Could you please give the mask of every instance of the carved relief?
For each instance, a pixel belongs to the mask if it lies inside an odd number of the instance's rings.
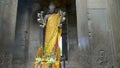
[[[106,55],[106,52],[103,50],[99,50],[98,52],[98,56],[99,55],[97,59],[97,63],[101,66],[107,66],[108,62]]]
[[[0,51],[0,68],[4,68],[2,67],[8,68],[10,66],[11,62],[10,58],[11,60],[10,53],[6,50],[8,50],[8,48],[2,47],[2,49],[0,49],[1,53]]]

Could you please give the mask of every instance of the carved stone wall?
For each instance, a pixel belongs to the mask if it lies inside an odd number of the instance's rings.
[[[29,19],[30,17],[30,21],[29,24],[30,22],[29,26],[30,30],[29,28],[29,41],[28,54],[28,58],[27,56],[28,59],[26,68],[33,68],[33,62],[34,62],[37,51],[41,43],[42,45],[43,41],[43,29],[39,27],[38,21],[37,23],[36,21],[37,17],[37,13],[40,8],[40,5],[35,3],[32,5],[32,9],[30,14],[28,15],[30,15]]]
[[[79,57],[80,67],[83,68],[114,68],[115,66],[115,54],[113,40],[112,34],[111,27],[109,19],[110,12],[109,14],[110,9],[109,11],[108,8],[108,4],[110,5],[112,4],[107,2],[109,1],[101,0],[86,0],[88,1],[80,0],[76,0],[77,12],[77,24],[78,38],[79,54],[78,52],[80,59]]]
[[[31,37],[30,36],[31,33],[30,30],[32,30],[36,27],[32,28],[31,25],[31,23],[35,24],[32,22],[31,16],[32,18],[32,0],[27,1],[25,0],[19,0],[18,3],[19,1],[18,5],[17,18],[16,24],[15,39],[15,44],[13,48],[14,52],[13,50],[13,63],[12,61],[13,65],[13,68],[27,68],[29,61],[30,60],[34,58],[31,58],[31,55],[29,55],[29,51],[32,51],[32,54],[34,54],[32,48],[34,48],[34,45],[36,45],[31,43],[32,42],[29,42]],[[32,68],[32,66],[33,65],[29,64],[30,67],[29,68],[31,67]],[[35,32],[31,32],[33,33],[38,34]],[[32,45],[33,47],[31,47],[31,44],[32,44]],[[34,37],[34,35],[31,36]],[[34,31],[36,31],[35,29]]]
[[[107,6],[106,2],[108,1],[102,0],[88,0],[88,19],[89,17],[88,24],[89,24],[88,27],[90,28],[89,31],[91,37],[90,39],[91,43],[90,41],[91,45],[91,54],[92,64],[92,68],[103,68],[103,67],[107,68],[114,67],[114,63],[113,65],[114,62],[113,59],[114,53],[113,55],[113,50],[112,45],[113,47],[112,42],[112,40],[109,40],[112,38],[109,25],[108,26],[109,22],[108,17]]]
[[[0,68],[12,68],[12,48],[14,44],[15,29],[16,21],[17,6],[17,4],[18,0],[0,0]]]
[[[119,31],[120,27],[119,22],[120,24],[119,16],[120,12],[119,11],[120,4],[119,0],[76,0],[76,6],[75,8],[75,3],[70,5],[67,11],[68,13],[67,30],[68,28],[68,43],[68,63],[66,64],[66,68],[120,68],[120,45],[119,47],[120,41],[119,43],[120,37],[120,33]],[[25,3],[24,0],[20,0],[18,1],[22,1],[26,4],[25,5],[24,7],[22,3],[20,8],[19,6],[18,9],[17,23],[16,25],[16,21],[17,1],[18,0],[0,0],[0,68],[32,68],[36,52],[42,39],[42,29],[40,29],[37,23],[33,21],[32,15],[34,13],[35,7],[32,11],[31,7],[32,7],[31,3]],[[16,37],[15,34],[15,24],[16,26]],[[14,44],[14,38],[16,43]],[[76,17],[77,15],[77,19],[76,21]]]
[[[87,7],[87,0],[76,0],[76,7],[77,13],[76,11],[77,15],[77,31],[78,41],[78,45],[76,46],[77,54],[76,53],[77,57],[76,60],[78,60],[77,64],[78,63],[79,64],[79,68],[91,68],[91,53],[90,49],[89,40],[88,31],[89,33],[88,28],[88,21],[87,12],[88,14]]]
[[[28,38],[29,34],[29,13],[30,15],[29,10],[29,6],[28,8],[29,5],[25,2],[24,1],[22,2],[21,0],[17,1],[20,2],[18,4],[17,19],[16,24],[15,39],[15,44],[13,48],[13,63],[12,61],[13,65],[13,68],[24,68],[27,61],[28,55],[28,44],[29,36]]]
[[[114,60],[117,62],[115,62],[116,64],[116,68],[120,68],[120,41],[119,43],[120,39],[120,31],[119,33],[120,25],[120,18],[119,20],[120,14],[120,1],[118,0],[108,0],[108,8],[110,16],[109,19],[111,27],[111,31],[114,32],[112,34],[114,43],[113,41],[114,45],[114,47],[113,47],[115,52],[115,56]]]

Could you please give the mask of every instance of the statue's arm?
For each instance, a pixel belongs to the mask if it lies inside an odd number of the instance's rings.
[[[40,25],[40,27],[44,28],[46,24],[46,22],[43,16],[43,11],[42,11],[39,13],[38,13],[37,17],[38,15],[37,21]]]
[[[58,13],[61,17],[61,22],[59,26],[57,27],[62,28],[62,23],[64,23],[66,19],[65,15],[66,17],[66,12],[64,12],[60,10],[59,11]]]

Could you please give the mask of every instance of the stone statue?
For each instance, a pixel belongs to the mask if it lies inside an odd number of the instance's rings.
[[[57,68],[61,68],[61,63],[60,48],[58,43],[61,36],[62,30],[62,22],[63,22],[67,19],[65,18],[66,12],[64,12],[60,9],[56,11],[55,12],[55,7],[54,3],[51,2],[49,6],[49,10],[47,14],[45,15],[44,16],[44,11],[40,11],[42,12],[38,13],[38,17],[37,21],[39,22],[40,26],[40,27],[44,29],[44,37],[45,35],[44,39],[44,43],[41,45],[44,46],[39,48],[36,56],[36,60],[35,63],[34,68],[38,68],[38,66],[40,66],[44,68],[44,67],[48,67],[52,65],[53,67]],[[42,52],[44,53],[41,53]]]
[[[47,13],[44,17],[43,14],[44,16],[44,11],[42,11],[39,13],[38,13],[37,17],[38,15],[38,19],[37,20],[39,24],[40,22],[40,27],[44,28],[47,22],[47,20],[51,14],[53,14],[55,11],[55,6],[51,1],[49,8],[48,15]],[[62,26],[62,22],[63,22],[67,19],[65,18],[66,12],[63,12],[60,8],[57,12],[60,16],[61,14],[62,19],[61,20],[60,28]]]

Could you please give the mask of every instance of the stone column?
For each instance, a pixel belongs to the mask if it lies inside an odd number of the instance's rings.
[[[17,4],[18,0],[0,0],[0,68],[12,68],[11,62],[12,60],[12,49],[11,51],[13,44],[14,46],[14,40],[15,32],[16,18],[17,8]]]
[[[116,10],[115,3],[111,1],[99,0],[76,0],[77,14],[77,20],[78,42],[78,48],[76,50],[78,49],[78,56],[80,57],[76,59],[78,59],[80,64],[80,68],[111,68],[115,67],[115,63],[114,58],[115,60],[114,54],[115,56],[114,47],[112,33],[110,21],[112,21],[114,21],[114,23],[118,23],[115,20],[117,20],[116,13],[115,15]],[[116,25],[112,23],[112,25],[115,25],[114,27],[114,31],[118,29],[118,26],[117,29],[115,26],[119,24],[116,24]],[[111,18],[110,18],[111,20],[109,20],[109,15]],[[118,36],[116,31],[115,35],[117,35]],[[113,16],[110,16],[112,14]],[[112,18],[115,19],[113,20],[112,19]],[[115,38],[118,39],[118,37]],[[109,2],[111,3],[108,3]]]
[[[31,14],[32,10],[31,11],[32,4],[32,0],[27,1],[25,0],[19,0],[18,6],[17,17],[16,25],[15,40],[15,44],[13,48],[14,49],[13,56],[13,60],[12,64],[13,62],[13,67],[11,68],[27,68],[27,64],[29,61],[28,60],[30,56],[29,55],[29,49],[30,45],[29,47],[30,44],[29,41],[31,37],[29,37],[30,33],[30,25],[32,20],[31,16],[32,18],[32,12]],[[30,68],[34,67],[29,64],[29,66],[32,66]],[[32,52],[32,51],[30,48],[31,54]],[[34,31],[36,31],[35,29]],[[32,59],[31,57],[30,59]]]
[[[111,33],[112,33],[110,28],[110,24],[108,19],[109,17],[109,10],[108,12],[107,8],[108,10],[107,5],[108,2],[104,0],[88,0],[88,15],[89,21],[88,19],[88,24],[90,35],[91,51],[91,62],[92,68],[110,68],[115,67],[114,61],[114,57],[112,56],[114,56],[113,49],[112,38]]]
[[[109,18],[109,22],[112,34],[111,34],[113,42],[113,48],[114,50],[113,51],[115,56],[113,56],[115,61],[114,65],[115,64],[116,65],[115,68],[120,68],[120,30],[119,32],[120,26],[120,18],[119,20],[120,16],[120,1],[118,0],[106,0],[108,1],[107,5],[108,3]]]
[[[90,56],[91,53],[89,43],[89,37],[88,32],[89,34],[88,27],[88,18],[87,13],[88,15],[87,4],[87,0],[76,0],[76,4],[77,16],[77,31],[78,41],[78,45],[76,50],[78,51],[77,54],[77,58],[75,59],[77,59],[79,64],[79,68],[91,68],[91,54]]]

